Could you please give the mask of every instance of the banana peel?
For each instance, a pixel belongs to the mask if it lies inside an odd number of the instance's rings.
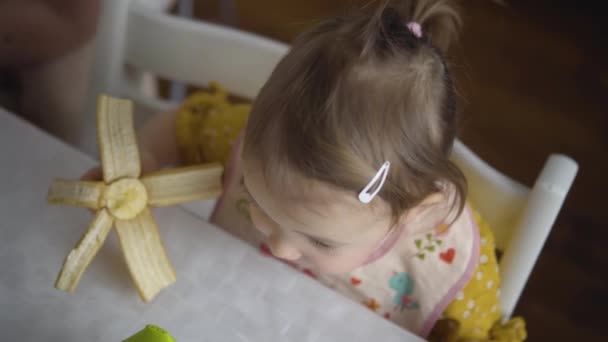
[[[129,271],[141,297],[145,302],[149,302],[163,289],[176,281],[175,272],[168,258],[150,207],[175,205],[189,201],[217,197],[221,192],[221,176],[224,168],[219,163],[164,170],[141,176],[140,157],[133,125],[132,101],[101,95],[98,100],[97,113],[97,130],[103,174],[103,181],[98,182],[55,179],[51,184],[46,198],[50,203],[71,205],[95,210],[95,217],[80,240],[66,258],[55,284],[56,289],[74,293],[80,279],[111,231],[115,226]]]

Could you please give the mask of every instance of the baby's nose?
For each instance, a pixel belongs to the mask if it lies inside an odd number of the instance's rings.
[[[293,247],[277,234],[271,234],[268,239],[267,243],[273,255],[278,258],[290,261],[294,261],[300,259],[302,255],[298,250]]]

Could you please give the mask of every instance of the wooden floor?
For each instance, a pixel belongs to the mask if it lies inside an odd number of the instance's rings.
[[[530,341],[608,341],[608,326],[603,326],[608,310],[608,221],[608,152],[608,40],[605,22],[608,17],[601,9],[600,1],[588,1],[583,9],[580,2],[556,1],[505,1],[509,6],[500,6],[489,0],[468,0],[462,4],[465,23],[460,42],[453,50],[452,64],[457,76],[465,118],[462,129],[462,139],[483,158],[502,171],[530,186],[549,154],[559,152],[573,157],[580,165],[580,172],[520,302],[517,313],[525,316],[529,326]],[[320,18],[341,12],[356,2],[343,0],[260,0],[254,1],[236,0],[236,19],[223,15],[217,2],[197,1],[195,9],[198,17],[232,23],[238,27],[288,42],[298,33]]]

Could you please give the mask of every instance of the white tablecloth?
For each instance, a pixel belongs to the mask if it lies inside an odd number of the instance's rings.
[[[0,340],[5,341],[79,341],[120,341],[149,324],[156,324],[168,330],[179,342],[192,341],[419,341],[393,324],[276,261],[261,256],[253,249],[180,207],[167,208],[154,211],[170,258],[176,270],[178,282],[162,292],[151,304],[145,304],[140,300],[129,276],[113,232],[85,273],[76,292],[69,294],[54,289],[53,283],[65,257],[84,231],[92,216],[86,209],[47,205],[45,198],[49,183],[54,177],[77,178],[95,162],[0,108]]]

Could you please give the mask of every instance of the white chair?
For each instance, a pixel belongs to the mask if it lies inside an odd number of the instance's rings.
[[[177,105],[143,95],[137,78],[126,76],[124,67],[128,64],[143,71],[150,71],[169,79],[197,85],[204,85],[215,79],[236,95],[254,98],[276,64],[288,49],[287,45],[244,32],[207,23],[192,21],[130,5],[126,0],[104,0],[97,40],[97,49],[88,101],[89,115],[93,116],[97,94],[101,92],[133,99],[137,105],[157,112],[169,109]],[[500,265],[502,284],[500,299],[505,319],[510,317],[577,172],[578,165],[566,156],[554,155],[550,157],[534,186],[530,189],[496,171],[457,140],[452,158],[464,172],[469,183],[470,200],[489,223],[495,234],[497,245],[504,253]],[[83,146],[90,153],[95,153],[94,122],[91,117],[90,124],[84,132],[89,141],[83,140]],[[187,207],[206,218],[212,203],[204,206],[192,205]]]
[[[149,9],[135,4],[128,0],[103,0],[96,41],[95,54],[86,102],[85,114],[90,116],[82,130],[79,147],[91,155],[97,155],[95,136],[95,122],[93,118],[96,106],[97,96],[101,93],[130,98],[136,102],[137,107],[147,113],[156,113],[174,108],[177,104],[146,96],[142,91],[141,76],[127,72],[127,65],[137,70],[153,72],[161,77],[194,85],[205,86],[211,81],[216,80],[235,94],[253,99],[280,59],[289,48],[284,44],[236,30],[199,21],[188,20]],[[146,118],[137,117],[138,122]]]
[[[495,236],[497,248],[503,252],[500,264],[501,285],[500,302],[505,320],[510,318],[531,272],[573,182],[578,170],[578,164],[566,155],[554,154],[549,157],[531,189],[511,179],[493,168],[482,160],[458,140],[454,146],[452,159],[460,168],[466,176],[469,186],[469,199],[489,224]]]

